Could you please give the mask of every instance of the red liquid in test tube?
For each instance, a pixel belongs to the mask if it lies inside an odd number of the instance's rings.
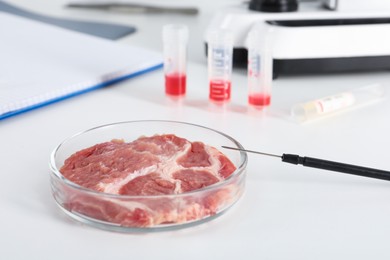
[[[250,94],[248,97],[248,103],[253,106],[266,106],[270,105],[271,101],[271,96],[267,94],[257,93],[253,93],[255,94]]]
[[[186,75],[184,74],[169,74],[165,75],[165,92],[167,95],[174,96],[181,96],[185,95],[186,91]]]
[[[231,83],[230,81],[216,80],[212,80],[209,85],[210,89],[209,90],[209,98],[211,101],[220,102],[228,101],[230,100],[231,92]]]

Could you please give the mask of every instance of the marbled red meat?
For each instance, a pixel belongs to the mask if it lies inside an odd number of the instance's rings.
[[[180,194],[200,189],[224,180],[232,174],[236,168],[230,160],[215,148],[200,142],[192,142],[174,135],[169,134],[147,137],[142,137],[127,143],[122,140],[115,140],[98,144],[75,153],[66,160],[60,171],[65,178],[83,187],[105,193],[138,196],[133,200],[120,203],[99,199],[94,195],[73,194],[69,198],[66,204],[67,209],[95,218],[128,226],[142,227],[170,223],[186,222],[214,214],[224,198],[226,191],[222,190],[210,192],[202,198],[189,196],[179,202],[153,195]],[[180,203],[180,209],[176,208]]]

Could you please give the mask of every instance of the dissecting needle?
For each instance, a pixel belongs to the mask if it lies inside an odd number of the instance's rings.
[[[353,165],[331,161],[309,157],[302,157],[298,155],[292,154],[288,154],[278,155],[249,150],[231,147],[225,146],[221,147],[228,149],[248,152],[263,155],[281,158],[282,162],[284,162],[298,165],[299,164],[309,167],[316,168],[333,171],[345,173],[367,177],[385,180],[390,180],[390,172],[382,170]]]

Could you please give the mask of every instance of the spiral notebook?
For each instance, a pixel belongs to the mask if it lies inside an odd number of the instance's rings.
[[[118,82],[147,72],[162,67],[162,55],[159,53],[76,32],[5,13],[0,12],[0,33],[1,37],[0,46],[0,120],[15,115],[80,94]]]

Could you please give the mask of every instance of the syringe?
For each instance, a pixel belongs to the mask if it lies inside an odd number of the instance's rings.
[[[234,150],[242,151],[268,156],[280,158],[284,162],[293,164],[297,165],[300,164],[304,166],[321,169],[345,173],[355,175],[385,180],[390,180],[390,172],[382,170],[370,168],[354,165],[342,163],[320,159],[309,157],[302,157],[298,155],[292,154],[288,154],[278,155],[249,150],[225,146],[221,146],[224,148]]]
[[[346,109],[360,106],[374,102],[379,100],[383,98],[385,94],[385,90],[382,84],[373,84],[352,90],[339,93],[325,97],[302,103],[294,105],[291,110],[291,114],[294,119],[300,122],[303,122],[311,120],[316,119],[342,111]]]

